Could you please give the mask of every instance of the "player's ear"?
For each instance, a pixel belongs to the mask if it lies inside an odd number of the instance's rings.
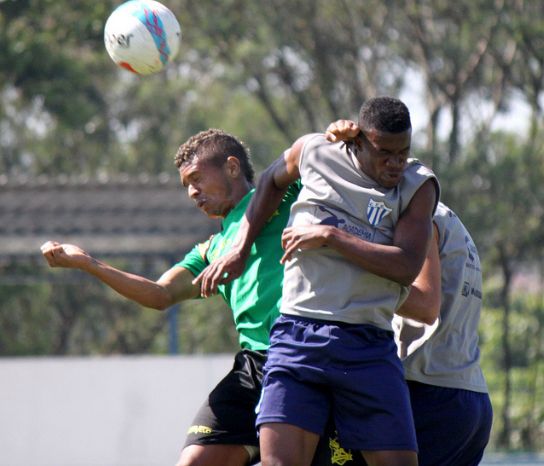
[[[240,162],[238,158],[234,156],[228,156],[225,166],[226,168],[227,174],[233,178],[237,178],[240,174],[241,171]]]
[[[353,138],[353,143],[360,149],[362,149],[364,141],[366,140],[366,137],[362,130]]]

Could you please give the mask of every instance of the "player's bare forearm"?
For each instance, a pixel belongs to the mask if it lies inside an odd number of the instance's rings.
[[[296,141],[291,148],[284,152],[284,154],[274,162],[262,173],[254,195],[248,207],[240,226],[235,245],[241,251],[248,251],[265,224],[280,206],[283,197],[290,184],[301,178],[298,169],[298,164],[301,150],[303,145],[304,137]]]
[[[194,277],[190,271],[182,267],[176,266],[165,272],[156,282],[144,277],[117,269],[103,262],[94,259],[85,270],[102,281],[121,295],[146,307],[158,310],[164,310],[178,302],[198,297],[199,288],[191,283]]]
[[[277,160],[273,165],[263,172],[261,176],[254,195],[250,203],[242,220],[236,240],[236,245],[242,250],[247,251],[251,246],[266,223],[277,210],[288,187],[288,184],[284,186],[276,184],[275,173],[280,170],[279,166],[283,161]]]
[[[174,304],[174,299],[164,286],[144,277],[117,269],[105,263],[94,258],[90,258],[89,262],[84,266],[81,269],[94,276],[124,297],[146,307],[160,310],[164,310]]]
[[[327,225],[312,224],[308,225],[299,225],[285,228],[282,234],[282,246],[284,253],[280,262],[283,264],[292,258],[295,253],[300,251],[314,249],[329,245],[328,243],[335,228]]]
[[[435,298],[431,296],[434,290],[428,289],[415,284],[411,286],[409,295],[406,300],[396,312],[400,316],[418,321],[431,326],[439,316],[440,306],[440,302],[437,303]],[[438,290],[438,294],[440,297],[440,290]]]
[[[413,264],[413,254],[400,248],[401,247],[390,245],[383,245],[369,242],[335,227],[330,227],[323,245],[333,248],[349,261],[374,274],[393,281],[405,286],[410,285],[415,277]]]
[[[405,271],[410,260],[400,248],[393,246],[388,246],[372,243],[359,238],[336,227],[324,225],[298,225],[284,229],[282,237],[282,245],[284,249],[283,263],[291,259],[295,253],[301,253],[305,250],[327,247],[334,249],[349,261],[372,273],[408,286],[412,281],[405,277]]]
[[[336,227],[312,226],[299,226],[286,229],[283,238],[286,254],[283,260],[289,259],[291,254],[298,249],[305,249],[323,246],[331,247],[341,254],[349,261],[372,273],[405,286],[411,285],[420,272],[428,252],[432,236],[432,215],[436,194],[434,182],[430,181],[423,184],[421,188],[417,191],[405,212],[397,224],[392,244],[388,245],[369,242]]]
[[[95,277],[123,296],[146,307],[162,310],[181,300],[197,296],[198,289],[191,284],[192,274],[187,270],[180,267],[173,268],[167,272],[156,282],[143,277],[120,270],[106,263],[94,258],[78,246],[71,244],[63,244],[49,240],[41,246],[42,254],[51,267],[76,268],[86,272]]]

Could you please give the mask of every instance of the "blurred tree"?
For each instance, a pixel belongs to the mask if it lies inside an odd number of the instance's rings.
[[[518,45],[518,53],[516,62],[512,69],[512,86],[520,91],[525,96],[531,107],[531,123],[530,140],[534,140],[538,132],[542,130],[544,108],[541,99],[544,83],[544,7],[542,3],[523,0],[518,0],[513,3],[512,13],[509,18],[509,32],[515,39]]]
[[[402,18],[406,17],[407,21],[399,22],[402,37],[407,38],[400,51],[408,63],[422,74],[424,78],[425,100],[430,117],[427,129],[427,151],[432,154],[432,165],[436,170],[440,170],[441,160],[437,137],[441,114],[446,108],[450,110],[451,127],[449,137],[447,155],[442,162],[447,164],[455,161],[460,151],[460,139],[461,109],[463,102],[477,87],[481,82],[481,69],[497,31],[501,15],[505,7],[505,2],[494,0],[460,1],[454,3],[440,0],[410,0],[399,12]]]
[[[0,3],[0,39],[2,46],[0,57],[0,96],[3,109],[2,131],[7,137],[2,139],[2,148],[8,156],[0,158],[0,170],[4,172],[22,171],[34,174],[44,171],[55,172],[88,171],[92,164],[83,141],[92,141],[91,147],[100,153],[107,151],[110,134],[107,118],[107,108],[104,97],[104,89],[108,79],[113,76],[113,71],[102,54],[95,53],[98,46],[103,47],[102,38],[103,19],[114,2],[27,0],[23,1],[5,1]]]
[[[128,354],[156,353],[165,354],[168,350],[165,313],[142,307],[123,298],[107,287],[84,273],[76,270],[50,270],[41,261],[37,264],[7,264],[0,268],[0,276],[11,278],[0,281],[0,356],[51,355]],[[234,351],[237,347],[237,337],[232,320],[232,313],[220,298],[189,301],[182,305],[178,320],[179,348],[184,353],[225,352]],[[158,277],[162,271],[171,265],[161,261],[118,261],[112,261],[117,266],[151,278]]]

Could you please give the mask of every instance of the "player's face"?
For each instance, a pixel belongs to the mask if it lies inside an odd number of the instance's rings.
[[[407,163],[407,159],[409,155],[411,142],[411,130],[399,133],[395,133],[381,132],[373,129],[360,134],[357,153],[357,157],[362,171],[382,186],[388,188],[392,188],[396,186],[400,183]]]
[[[233,192],[233,187],[232,180],[228,173],[226,161],[222,166],[215,165],[205,160],[200,160],[196,158],[190,163],[182,166],[179,171],[182,184],[187,188],[187,192],[189,196],[206,215],[212,218],[220,218],[225,217],[235,204],[232,198]]]

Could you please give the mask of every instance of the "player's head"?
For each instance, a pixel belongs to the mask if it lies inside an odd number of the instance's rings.
[[[363,171],[378,183],[387,188],[395,187],[401,180],[409,153],[411,142],[411,123],[409,110],[403,102],[398,99],[390,97],[376,97],[365,102],[360,109],[358,125],[361,131],[358,138],[357,149],[357,157]]]
[[[198,207],[211,217],[224,217],[248,191],[254,180],[254,171],[250,161],[248,151],[240,141],[231,135],[215,128],[197,133],[180,146],[175,157],[175,163],[179,171],[182,183],[188,190],[188,195],[196,202]]]
[[[411,130],[411,122],[409,110],[403,102],[398,99],[391,97],[383,96],[370,99],[362,105],[359,114],[358,126],[363,131],[367,131],[372,129],[383,132],[390,133],[402,133]]]

